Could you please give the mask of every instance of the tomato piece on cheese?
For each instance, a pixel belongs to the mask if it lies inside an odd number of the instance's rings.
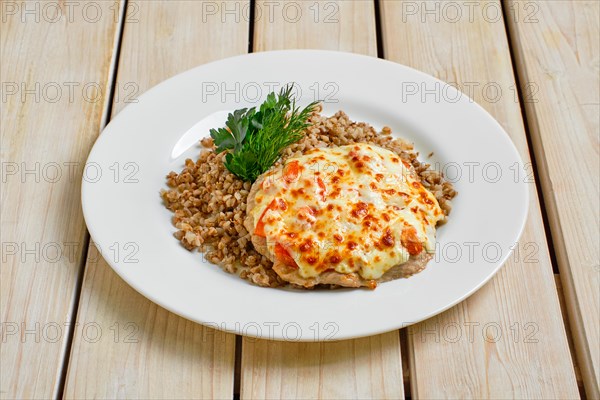
[[[326,187],[321,177],[318,177],[317,180],[318,185],[320,189],[320,193],[322,201],[325,201],[326,195],[325,197]]]
[[[287,183],[291,183],[297,180],[300,174],[300,166],[298,161],[294,160],[286,165],[283,170],[283,178]]]
[[[266,237],[264,229],[265,226],[264,221],[264,217],[268,210],[276,210],[278,209],[284,211],[287,209],[287,204],[284,199],[277,198],[272,200],[270,204],[265,208],[258,221],[255,228],[254,234],[261,237]]]
[[[315,212],[311,207],[305,206],[301,207],[298,211],[298,219],[302,221],[305,221],[312,224],[312,223],[316,222],[315,213]]]
[[[293,258],[289,253],[280,243],[276,243],[275,248],[275,256],[279,261],[288,266],[297,269],[298,265],[297,264]]]
[[[423,249],[423,245],[418,239],[415,228],[411,226],[403,229],[401,236],[401,243],[407,250],[410,255],[416,255],[420,253]]]

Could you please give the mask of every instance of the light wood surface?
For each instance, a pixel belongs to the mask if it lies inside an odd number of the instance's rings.
[[[243,339],[241,373],[241,399],[272,398],[404,398],[403,388],[401,350],[398,331],[368,338],[330,343],[288,343],[249,339]],[[288,48],[314,48],[351,51],[376,56],[375,16],[373,3],[369,1],[325,1],[321,2],[298,2],[302,7],[301,18],[295,22],[279,13],[274,13],[274,19],[262,18],[256,22],[254,49],[258,51]],[[259,1],[256,8],[262,7],[264,3]]]
[[[600,83],[599,74],[600,40],[600,3],[596,1],[578,2],[559,1],[549,2],[534,2],[537,9],[535,23],[524,23],[523,19],[513,18],[508,19],[518,75],[521,81],[538,90],[535,101],[525,102],[526,116],[530,131],[556,254],[574,339],[576,352],[588,398],[600,398],[600,264],[599,187]],[[524,10],[525,2],[510,2],[513,10]]]
[[[446,312],[408,329],[411,384],[411,394],[417,398],[575,398],[579,396],[558,300],[536,189],[533,182],[530,186],[530,207],[528,220],[520,244],[521,258],[511,257],[496,277],[470,298]],[[382,1],[383,47],[385,58],[402,63],[431,74],[447,82],[465,83],[472,82],[482,87],[490,81],[502,87],[504,95],[491,97],[480,90],[473,90],[473,98],[492,114],[510,135],[525,162],[530,159],[520,108],[509,88],[515,83],[503,21],[492,23],[490,8],[501,10],[498,2],[478,2],[480,9],[470,14],[466,6],[461,6],[462,18],[442,10],[437,23],[434,15],[427,15],[422,7],[414,14],[407,12],[407,2]],[[526,262],[523,253],[526,244],[537,246],[533,263]],[[429,19],[425,29],[422,18]],[[490,14],[482,14],[484,7]]]
[[[2,172],[1,207],[2,264],[0,270],[0,299],[2,339],[0,343],[0,398],[51,398],[59,393],[63,362],[68,341],[73,303],[77,293],[86,233],[80,205],[80,185],[84,162],[101,127],[105,104],[108,78],[117,26],[111,9],[117,2],[95,2],[85,20],[81,12],[90,2],[79,2],[70,15],[64,3],[42,15],[41,2],[3,2],[0,27],[1,93],[0,119]]]
[[[505,1],[463,2],[427,2],[388,0],[256,1],[252,39],[250,33],[250,1],[127,1],[115,1],[51,2],[60,8],[63,17],[53,21],[55,9],[43,2],[0,2],[0,87],[2,263],[0,271],[0,398],[170,398],[404,398],[578,398],[582,380],[588,399],[599,398],[600,344],[599,156],[599,2],[590,1]],[[535,182],[530,184],[530,211],[517,258],[513,255],[497,276],[473,296],[442,314],[407,329],[361,339],[322,343],[286,343],[237,337],[195,324],[164,310],[135,292],[112,271],[93,246],[89,246],[80,208],[80,184],[84,160],[103,125],[148,88],[184,70],[217,59],[252,51],[318,47],[377,56],[378,31],[382,56],[474,90],[470,94],[501,123],[515,143],[524,161],[529,162],[528,131],[544,202],[538,198]],[[492,98],[481,88],[489,82],[501,88],[502,96]],[[550,256],[554,252],[560,273],[555,280]],[[375,5],[379,4],[381,27],[377,28]],[[553,239],[553,248],[547,244],[546,229]],[[522,86],[518,93],[513,68]],[[547,214],[548,226],[544,227],[542,212]]]
[[[154,304],[128,286],[101,258],[91,257],[86,268],[77,320],[80,325],[98,324],[106,334],[95,344],[82,335],[75,334],[65,390],[65,398],[180,398],[232,398],[234,385],[235,336],[210,329],[179,317]],[[249,25],[247,21],[230,16],[222,23],[220,11],[209,7],[220,4],[215,2],[165,1],[136,2],[139,8],[134,20],[125,21],[116,87],[131,83],[138,86],[140,93],[161,81],[185,70],[216,59],[245,53],[247,49]],[[127,104],[116,103],[113,115]],[[115,338],[118,323],[119,338]]]
[[[295,343],[277,342],[244,338],[242,352],[241,397],[249,399],[265,398],[280,399],[292,399],[393,398],[403,398],[403,383],[398,330],[390,333],[360,339],[321,343]]]
[[[374,4],[371,0],[335,1],[324,0],[291,2],[287,5],[283,2],[270,2],[266,0],[257,0],[256,5],[256,21],[254,31],[254,51],[276,50],[302,48],[334,50],[344,51],[377,56],[377,46]]]

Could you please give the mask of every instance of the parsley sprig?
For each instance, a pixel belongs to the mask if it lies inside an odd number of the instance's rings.
[[[237,110],[229,114],[226,123],[226,128],[211,129],[210,133],[217,148],[216,153],[227,152],[224,163],[227,169],[240,178],[246,181],[255,181],[257,177],[270,168],[279,158],[283,149],[301,139],[304,131],[310,125],[308,119],[318,103],[317,101],[311,103],[303,109],[296,106],[296,102],[292,92],[293,85],[286,85],[277,95],[273,92],[268,95],[266,101],[261,104],[258,110],[254,108]]]

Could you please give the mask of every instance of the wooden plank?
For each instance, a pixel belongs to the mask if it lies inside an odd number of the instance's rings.
[[[525,101],[525,110],[535,156],[540,174],[540,179],[561,278],[563,283],[568,314],[573,331],[576,352],[588,398],[600,398],[600,235],[598,194],[600,185],[598,171],[600,122],[598,118],[600,110],[600,81],[598,71],[600,24],[600,3],[596,1],[557,1],[549,2],[537,1],[533,2],[509,2],[505,5],[510,11],[508,20],[519,80],[529,85],[523,95],[527,98],[535,91],[536,101]]]
[[[1,345],[2,372],[0,376],[0,398],[51,398],[60,394],[63,361],[70,337],[69,328],[80,277],[86,232],[80,205],[80,182],[86,157],[100,130],[105,110],[113,48],[118,26],[114,13],[119,11],[119,2],[75,2],[71,4],[32,2],[0,2],[0,47],[1,105],[0,110],[2,175],[1,204],[2,259],[0,273]]]
[[[578,398],[578,392],[553,276],[536,189],[533,182],[530,186],[530,205],[528,221],[519,244],[520,255],[513,255],[496,277],[470,298],[442,314],[409,328],[409,352],[412,396],[421,398]],[[385,57],[429,73],[443,80],[474,88],[469,94],[496,118],[510,135],[525,162],[529,161],[527,143],[519,103],[514,98],[514,79],[500,2],[453,3],[451,9],[442,2],[427,3],[384,1],[382,5],[383,48]],[[489,82],[502,88],[502,96],[482,91]]]
[[[281,342],[244,338],[242,348],[241,397],[250,399],[263,398],[294,399],[391,398],[403,397],[403,383],[398,330],[385,334],[359,339],[334,342],[308,343],[297,343]]]
[[[321,0],[306,2],[270,2],[266,0],[258,0],[255,7],[256,22],[254,34],[254,51],[277,50],[297,48],[302,48],[346,51],[377,56],[377,48],[374,6],[370,0],[336,1]]]
[[[241,397],[246,399],[269,398],[404,398],[403,390],[401,352],[398,331],[356,340],[322,343],[288,343],[244,338],[242,348]],[[265,15],[268,2],[260,1],[256,5],[258,12],[263,11],[262,17],[256,20],[254,49],[258,51],[291,48],[314,48],[351,51],[376,56],[375,14],[372,1],[347,1],[293,2],[302,9],[298,14],[292,14],[292,5],[286,12],[282,6]]]
[[[65,398],[233,398],[234,373],[235,336],[210,329],[179,317],[159,307],[136,292],[117,276],[101,257],[91,256],[87,264],[77,320],[80,326],[99,326],[105,334],[96,342],[90,339],[94,329],[75,336],[69,367],[65,392]],[[248,21],[229,14],[222,23],[220,4],[212,2],[167,1],[129,2],[130,17],[126,20],[119,63],[117,86],[132,84],[140,93],[168,77],[203,63],[217,59],[245,53],[247,49],[249,26]],[[120,110],[125,104],[115,103],[115,111]],[[238,1],[237,8],[248,4]],[[89,254],[96,254],[92,247]]]

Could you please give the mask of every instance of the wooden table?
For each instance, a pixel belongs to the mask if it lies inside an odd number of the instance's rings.
[[[514,1],[436,2],[383,0],[275,1],[133,1],[17,2],[2,0],[0,25],[2,166],[1,367],[1,398],[309,398],[600,398],[599,116],[599,1]],[[87,154],[105,124],[144,91],[174,74],[213,60],[249,52],[286,48],[317,48],[355,52],[392,60],[418,69],[457,85],[491,113],[510,135],[529,168],[530,207],[528,220],[517,251],[493,280],[468,299],[440,315],[405,329],[367,338],[329,343],[284,343],[244,338],[197,325],[156,306],[125,284],[90,244],[80,206],[80,183]]]

